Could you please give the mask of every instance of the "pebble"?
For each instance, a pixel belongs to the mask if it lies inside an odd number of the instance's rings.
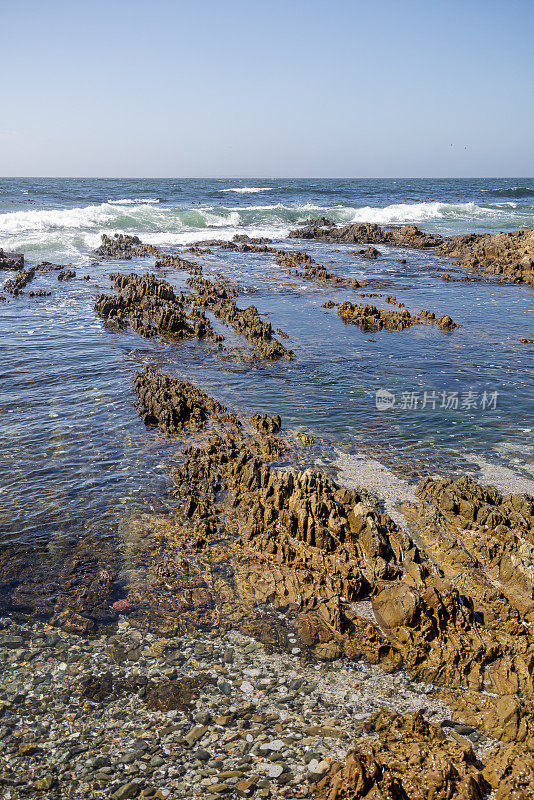
[[[446,726],[452,712],[428,691],[431,687],[415,684],[401,673],[387,675],[376,666],[347,662],[302,664],[299,654],[266,652],[262,645],[232,630],[218,638],[209,637],[165,639],[137,631],[125,616],[113,634],[83,640],[41,622],[4,624],[0,641],[0,772],[7,798],[18,800],[29,796],[19,776],[32,773],[31,791],[44,798],[76,800],[104,797],[120,800],[139,797],[157,800],[199,800],[232,797],[269,798],[307,796],[309,784],[328,769],[329,762],[344,759],[352,743],[364,734],[364,720],[376,710],[407,711],[423,708]],[[199,689],[190,708],[153,711],[146,704],[148,681],[159,682],[199,676],[210,677]],[[85,678],[105,676],[107,681],[87,685],[103,691],[94,698],[82,692]],[[478,730],[451,722],[451,730],[475,740]]]

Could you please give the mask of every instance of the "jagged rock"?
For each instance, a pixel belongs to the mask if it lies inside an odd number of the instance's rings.
[[[470,477],[464,476],[456,480],[446,478],[438,481],[428,478],[423,480],[417,490],[418,496],[427,503],[432,503],[450,520],[457,521],[462,530],[467,527],[473,532],[468,541],[475,555],[501,582],[517,595],[524,596],[527,601],[534,601],[534,498],[527,495],[512,494],[503,496],[489,487],[481,487]],[[465,533],[462,538],[466,541]]]
[[[331,243],[342,242],[348,243],[385,244],[407,247],[426,248],[435,247],[441,244],[443,240],[439,235],[426,234],[419,230],[416,226],[408,225],[388,229],[384,229],[373,223],[360,223],[325,229],[312,224],[306,227],[297,229],[289,233],[289,237],[309,239],[318,238]]]
[[[378,258],[382,255],[380,251],[373,247],[369,247],[355,252],[355,254],[373,260]]]
[[[457,258],[462,266],[484,272],[491,275],[503,276],[507,280],[534,285],[534,231],[522,230],[495,234],[470,234],[445,238],[438,250],[442,254]]]
[[[368,719],[367,728],[377,737],[365,740],[349,753],[344,764],[334,762],[325,776],[312,786],[312,796],[318,800],[370,800],[374,798],[382,800],[452,800],[481,800],[490,788],[479,767],[473,751],[464,749],[455,742],[448,741],[440,728],[428,722],[419,714],[398,715],[382,711]]]
[[[138,411],[145,424],[158,426],[162,431],[170,435],[179,432],[185,427],[195,430],[204,428],[210,416],[224,423],[230,424],[236,428],[240,427],[239,419],[233,415],[220,403],[202,392],[189,382],[168,377],[157,372],[152,367],[146,367],[144,371],[135,373],[133,385],[138,398]]]
[[[106,258],[123,259],[130,259],[134,257],[142,257],[154,255],[158,255],[158,248],[152,245],[143,244],[139,238],[140,237],[116,233],[112,238],[103,233],[101,239],[102,243],[96,251],[99,256]]]
[[[129,324],[139,333],[146,337],[162,334],[179,338],[195,337],[200,338],[208,337],[219,343],[223,337],[215,334],[209,321],[203,312],[193,306],[189,314],[186,313],[183,296],[176,297],[173,288],[166,282],[158,279],[153,275],[139,276],[132,272],[128,275],[115,274],[110,276],[118,293],[118,296],[98,295],[95,304],[95,309],[108,326],[123,329]]]
[[[357,325],[364,331],[374,331],[383,329],[390,330],[402,330],[414,324],[436,324],[443,329],[452,330],[458,326],[450,317],[445,315],[437,321],[434,313],[427,310],[421,311],[416,315],[412,315],[407,309],[398,306],[399,310],[380,310],[376,306],[368,304],[362,306],[348,301],[337,304],[338,315],[345,322]]]
[[[171,268],[178,269],[197,275],[202,275],[202,266],[187,260],[176,254],[161,254],[155,264],[155,268]]]
[[[310,255],[300,251],[289,251],[277,250],[275,260],[278,265],[283,266],[295,271],[295,275],[318,283],[339,284],[346,283],[343,279],[327,271],[323,265],[317,263]]]
[[[59,281],[64,281],[69,280],[75,277],[76,277],[76,272],[70,269],[66,269],[68,270],[63,270],[59,272],[57,277]]]
[[[188,283],[197,293],[197,303],[209,309],[222,321],[230,325],[254,345],[254,351],[257,356],[270,360],[277,360],[281,358],[291,359],[294,355],[292,351],[286,348],[273,336],[271,323],[262,320],[257,308],[252,305],[243,310],[238,307],[233,299],[237,293],[236,289],[225,282],[215,282],[197,275],[188,279]]]
[[[0,248],[0,270],[22,270],[24,267],[24,255],[22,254],[9,253]]]
[[[6,281],[4,285],[4,290],[15,296],[21,294],[24,287],[35,278],[36,272],[36,268],[31,268],[19,270],[13,278]]]
[[[323,216],[316,218],[310,218],[299,223],[301,225],[304,227],[308,227],[312,226],[317,227],[328,227],[330,228],[335,227],[335,222]]]
[[[486,764],[483,775],[495,793],[495,800],[530,800],[534,783],[534,756],[531,748],[518,748],[514,745],[504,748],[494,749],[485,754],[485,760]]]
[[[275,434],[280,431],[282,422],[279,415],[270,416],[266,414],[254,414],[251,418],[251,422],[254,428],[264,435],[271,434]]]

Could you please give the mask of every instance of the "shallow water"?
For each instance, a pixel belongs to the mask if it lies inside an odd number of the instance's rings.
[[[0,305],[0,412],[0,524],[2,542],[31,544],[42,554],[52,543],[90,534],[113,538],[119,522],[134,510],[167,510],[168,468],[178,456],[176,444],[144,428],[135,411],[131,380],[134,371],[147,361],[188,380],[240,412],[280,412],[285,427],[310,432],[324,461],[338,465],[344,454],[364,453],[409,477],[479,470],[480,463],[498,466],[524,478],[533,478],[533,348],[519,343],[521,337],[533,338],[534,293],[523,286],[489,282],[449,283],[438,277],[444,272],[458,274],[446,260],[425,253],[381,247],[382,257],[373,262],[354,255],[352,247],[283,239],[297,221],[322,212],[339,221],[416,222],[424,229],[441,233],[534,227],[534,180],[454,181],[123,181],[3,179],[0,183],[0,247],[25,252],[28,265],[44,259],[75,266],[77,279],[58,283],[56,273],[41,273],[23,295]],[[154,259],[96,263],[92,252],[102,232],[121,231],[138,234],[143,241],[177,247],[199,238],[231,238],[236,232],[275,236],[280,247],[306,250],[337,274],[371,281],[363,291],[394,295],[411,309],[450,314],[462,326],[451,334],[426,324],[397,332],[363,333],[321,306],[328,299],[381,304],[383,299],[362,300],[353,290],[318,287],[289,275],[268,254],[232,253],[216,250],[212,256],[189,257],[241,284],[240,306],[252,303],[288,335],[295,360],[273,364],[219,352],[210,342],[145,340],[131,332],[109,333],[92,310],[96,291],[109,291],[109,272],[151,270]],[[374,396],[380,388],[396,394],[396,408],[379,412]],[[442,393],[459,392],[459,409],[441,409]],[[227,343],[248,351],[248,344],[221,325]],[[166,279],[183,287],[186,274],[170,270]],[[28,289],[49,288],[51,297],[28,298]],[[482,408],[485,391],[490,407]]]

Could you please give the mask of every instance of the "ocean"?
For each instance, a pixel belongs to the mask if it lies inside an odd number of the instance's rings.
[[[86,535],[101,537],[121,550],[120,525],[137,513],[172,511],[169,470],[181,458],[177,443],[144,426],[136,413],[131,383],[133,372],[147,362],[192,382],[243,415],[255,411],[281,414],[285,428],[311,434],[315,443],[308,458],[334,475],[357,459],[365,478],[366,458],[413,483],[424,475],[469,473],[488,481],[533,481],[534,373],[533,348],[519,342],[534,335],[534,290],[490,280],[464,283],[443,281],[441,274],[464,275],[452,262],[429,253],[381,247],[382,256],[374,262],[353,255],[354,247],[287,239],[288,232],[309,217],[324,215],[338,223],[416,224],[424,230],[441,233],[492,232],[534,227],[534,178],[493,179],[322,180],[258,179],[213,180],[0,178],[0,248],[25,254],[27,266],[45,260],[69,266],[78,274],[72,281],[58,282],[56,272],[40,273],[29,288],[51,291],[48,297],[10,296],[0,306],[0,544],[24,548],[42,561]],[[254,304],[275,327],[288,332],[293,361],[272,363],[220,353],[208,342],[143,339],[133,332],[109,333],[93,310],[95,294],[110,291],[109,272],[152,271],[154,258],[104,262],[94,256],[102,233],[135,233],[144,242],[175,250],[204,239],[231,239],[236,233],[269,237],[286,249],[303,249],[338,274],[372,282],[368,291],[396,296],[409,307],[449,315],[462,326],[449,334],[426,324],[398,332],[364,333],[321,306],[327,300],[355,299],[352,289],[324,288],[290,276],[265,255],[217,250],[198,258],[207,272],[221,272],[241,286],[238,305]],[[396,397],[393,408],[377,408],[377,390]],[[178,287],[185,287],[185,273],[172,272],[166,278]],[[215,323],[230,343],[240,344],[234,332]],[[457,407],[447,398],[457,395]]]

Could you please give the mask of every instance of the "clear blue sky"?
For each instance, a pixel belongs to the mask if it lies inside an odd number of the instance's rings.
[[[0,0],[1,59],[0,175],[176,177],[275,176],[517,176],[534,174],[534,68],[533,64],[534,0],[306,0],[128,0],[38,0]]]

